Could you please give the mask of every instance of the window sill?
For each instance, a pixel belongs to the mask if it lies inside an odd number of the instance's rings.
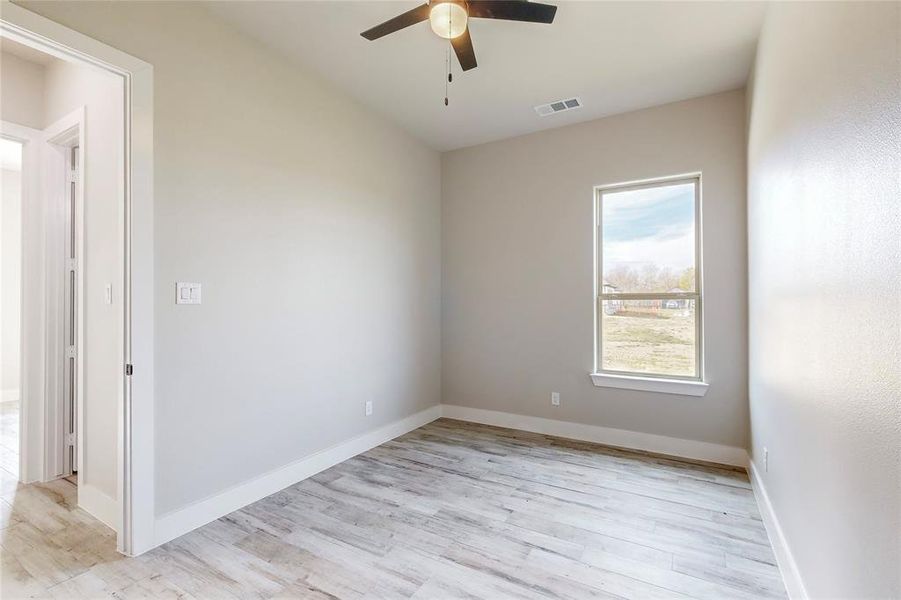
[[[680,395],[700,397],[705,395],[709,385],[703,382],[672,379],[662,379],[598,373],[591,373],[590,376],[593,383],[596,387],[605,387]]]

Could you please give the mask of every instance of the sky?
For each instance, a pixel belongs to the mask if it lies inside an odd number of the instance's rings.
[[[647,264],[653,264],[679,272],[694,265],[694,184],[687,183],[668,186],[618,192],[604,193],[602,197],[603,247],[604,271],[608,272],[615,267],[622,265],[638,269]]]

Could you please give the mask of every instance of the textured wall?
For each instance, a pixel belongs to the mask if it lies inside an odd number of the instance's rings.
[[[901,184],[901,103],[898,52],[901,3],[778,3],[771,6],[760,43],[751,106],[749,141],[750,388],[753,460],[762,472],[764,447],[769,451],[769,469],[761,475],[811,598],[901,598],[901,461]]]

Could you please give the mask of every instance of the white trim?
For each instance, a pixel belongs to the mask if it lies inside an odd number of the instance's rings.
[[[785,535],[770,500],[759,471],[753,461],[749,461],[749,470],[753,490],[779,567],[788,596],[792,600],[807,600],[809,596]]]
[[[593,223],[594,259],[594,326],[595,358],[594,369],[596,373],[615,375],[628,375],[632,373],[604,369],[602,365],[603,335],[603,301],[610,299],[624,301],[632,299],[663,299],[669,297],[693,299],[695,303],[695,374],[690,377],[680,377],[676,379],[704,382],[705,376],[705,362],[703,288],[703,267],[702,172],[697,172],[629,182],[594,186],[594,219]],[[602,202],[605,194],[690,183],[694,186],[695,290],[686,294],[652,293],[629,293],[613,294],[603,293],[604,270],[603,251],[603,215]],[[666,373],[657,375],[666,378]]]
[[[437,405],[390,424],[320,451],[207,498],[161,516],[157,519],[154,545],[160,545],[316,474],[335,465],[433,421],[441,416],[441,406]]]
[[[155,517],[154,424],[154,306],[153,95],[153,68],[150,64],[5,0],[0,0],[0,32],[3,36],[67,61],[106,71],[122,78],[124,85],[124,149],[123,190],[124,220],[122,228],[125,262],[123,271],[124,287],[124,336],[118,422],[118,482],[119,516],[116,522],[118,547],[121,552],[136,555],[152,547]],[[134,377],[127,377],[124,372],[125,363],[135,364]]]
[[[590,377],[595,387],[603,387],[681,395],[700,397],[706,395],[709,384],[700,381],[654,378],[650,378],[602,373],[591,373]]]
[[[45,392],[44,421],[45,434],[44,445],[45,466],[42,479],[46,481],[72,473],[65,469],[66,436],[65,427],[65,381],[66,365],[65,350],[67,346],[64,310],[67,305],[67,277],[62,277],[66,270],[69,199],[67,174],[70,169],[68,152],[74,145],[80,148],[77,171],[84,174],[84,157],[87,150],[85,134],[85,107],[81,105],[43,130],[43,161],[40,175],[45,214],[40,224],[44,249],[45,293],[43,300],[45,351],[43,359]],[[77,264],[75,287],[75,305],[76,339],[74,400],[77,410],[76,414],[78,454],[83,457],[83,424],[84,346],[84,204],[84,177],[80,176],[76,183],[76,208],[75,239]],[[88,474],[84,469],[80,478],[86,481]]]
[[[120,518],[119,504],[117,500],[107,495],[98,488],[92,485],[85,483],[80,478],[78,486],[78,506],[93,516],[115,531]]]
[[[676,457],[747,468],[748,456],[745,449],[717,444],[632,431],[515,414],[460,406],[443,404],[442,409],[442,416],[454,419],[596,443],[623,448],[656,453]]]
[[[11,388],[0,391],[0,402],[4,403],[7,402],[19,402],[20,398],[20,390]]]

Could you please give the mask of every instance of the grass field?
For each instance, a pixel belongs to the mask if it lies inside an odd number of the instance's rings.
[[[645,309],[642,313],[624,306],[614,315],[603,314],[602,328],[603,332],[602,367],[607,370],[627,371],[684,376],[695,376],[695,327],[694,310],[689,311],[661,309]]]

